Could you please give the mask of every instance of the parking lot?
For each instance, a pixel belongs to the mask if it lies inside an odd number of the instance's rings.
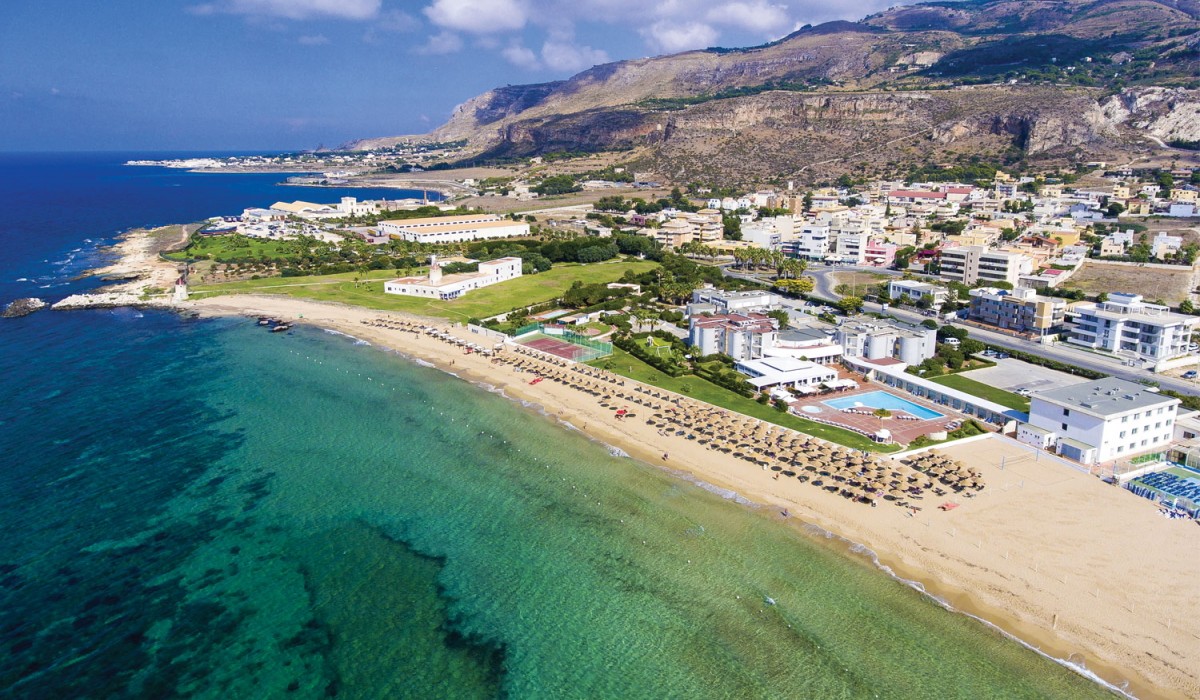
[[[1086,378],[1042,367],[1012,358],[999,359],[989,358],[997,364],[993,367],[963,372],[962,376],[1002,389],[1014,392],[1024,389],[1033,392],[1054,389],[1088,381]]]

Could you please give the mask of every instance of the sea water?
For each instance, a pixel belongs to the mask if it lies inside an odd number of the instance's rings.
[[[243,319],[192,320],[159,311],[41,312],[0,324],[0,526],[0,696],[27,698],[93,697],[738,698],[1086,697],[1106,695],[1102,688],[898,583],[843,547],[784,525],[775,513],[747,506],[625,457],[499,395],[345,337],[307,328],[273,335]],[[117,227],[71,235],[110,236]]]

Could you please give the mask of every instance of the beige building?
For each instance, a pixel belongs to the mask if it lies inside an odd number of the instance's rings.
[[[992,251],[982,246],[965,246],[943,249],[940,255],[941,277],[948,281],[954,281],[971,286],[979,283],[992,285],[1003,282],[1015,287],[1021,275],[1032,272],[1032,260],[1027,256],[1020,253]]]

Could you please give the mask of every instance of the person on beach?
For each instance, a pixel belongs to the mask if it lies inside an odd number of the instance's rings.
[[[664,461],[668,460],[669,455],[666,453],[663,454],[663,459]]]

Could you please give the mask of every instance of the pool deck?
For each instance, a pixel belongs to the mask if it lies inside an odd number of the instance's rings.
[[[854,390],[833,392],[801,398],[792,405],[794,411],[801,417],[817,417],[852,429],[873,433],[882,428],[889,430],[897,443],[908,444],[918,437],[947,429],[946,425],[954,421],[963,422],[970,419],[944,406],[937,405],[906,393],[894,390],[877,383],[867,383]],[[892,410],[892,418],[881,419],[871,414],[873,409],[863,407],[865,413],[850,413],[827,406],[822,402],[834,399],[842,399],[878,391],[883,391],[944,416],[937,418],[924,420],[913,417],[901,410]],[[861,382],[861,375],[838,373]],[[820,409],[817,413],[806,411],[805,407]]]

